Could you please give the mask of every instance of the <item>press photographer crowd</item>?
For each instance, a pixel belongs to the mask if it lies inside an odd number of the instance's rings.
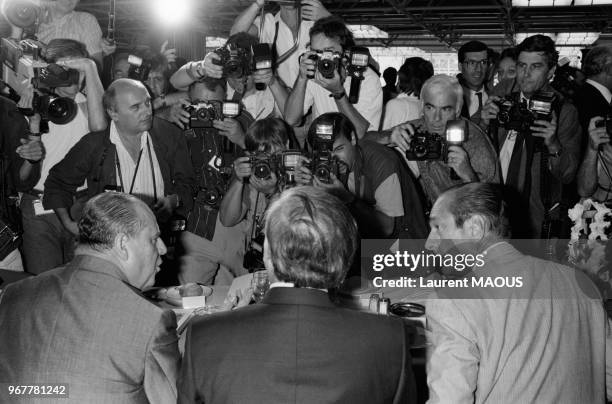
[[[457,52],[458,76],[437,74],[431,61],[411,56],[400,66],[381,69],[367,47],[359,46],[343,19],[331,14],[319,0],[279,1],[273,14],[262,0],[254,0],[236,16],[225,44],[198,60],[186,60],[168,41],[160,47],[122,47],[114,42],[114,21],[110,18],[106,37],[93,14],[75,10],[80,0],[3,0],[0,11],[8,29],[0,40],[0,176],[0,402],[150,403],[324,403],[605,403],[612,398],[612,333],[606,309],[612,294],[612,247],[606,243],[612,231],[612,45],[598,45],[584,51],[579,69],[560,59],[552,37],[538,34],[527,37],[515,47],[503,49],[475,40],[462,43]],[[417,265],[405,272],[401,289],[384,280],[394,240],[418,246],[414,256],[474,254],[482,265],[461,270]],[[206,295],[208,299],[230,290],[222,304],[189,310],[186,298]],[[420,291],[406,285],[468,284],[467,278],[489,287]],[[369,240],[386,240],[374,266],[379,283],[372,285],[372,256],[366,251]],[[520,279],[514,291],[492,280]],[[348,307],[366,297],[368,308]],[[234,289],[240,279],[248,279],[246,288]],[[171,307],[173,292],[182,308]]]

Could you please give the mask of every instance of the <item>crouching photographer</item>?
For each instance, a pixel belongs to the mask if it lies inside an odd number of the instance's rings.
[[[245,248],[240,252],[244,255],[243,266],[250,272],[263,269],[263,236],[264,214],[272,198],[280,192],[277,172],[273,167],[274,156],[295,146],[296,142],[291,127],[283,120],[276,118],[265,118],[254,123],[248,130],[245,137],[246,155],[236,159],[234,163],[234,177],[220,207],[220,220],[223,225],[239,227],[243,232],[240,238],[231,240],[236,244],[243,244]]]
[[[581,128],[576,108],[548,83],[553,76],[557,65],[558,55],[553,41],[549,36],[535,35],[525,39],[517,48],[518,53],[516,82],[502,82],[491,91],[491,97],[483,107],[481,124],[488,128],[490,137],[498,146],[503,182],[514,195],[512,207],[517,209],[517,216],[512,222],[515,237],[532,238],[553,238],[562,235],[567,207],[572,203],[564,198],[564,186],[574,180],[580,161]],[[526,211],[528,220],[524,220]]]
[[[312,184],[334,194],[347,204],[358,224],[361,238],[426,238],[428,230],[419,192],[413,179],[396,154],[387,148],[365,139],[358,142],[354,125],[347,117],[340,113],[326,113],[315,119],[309,129],[308,140],[312,152],[304,165],[300,167],[296,176],[296,183],[304,185]]]
[[[421,91],[421,98],[423,105],[423,114],[422,118],[396,126],[393,130],[380,133],[369,133],[365,138],[375,140],[380,143],[395,147],[401,152],[408,165],[420,182],[431,206],[440,194],[454,185],[466,182],[498,182],[499,173],[494,149],[484,134],[474,123],[460,118],[463,101],[463,90],[456,78],[444,75],[436,75],[425,81]]]
[[[25,264],[28,272],[37,274],[61,265],[71,258],[74,245],[74,236],[64,228],[52,210],[44,210],[42,203],[45,181],[51,168],[64,158],[70,149],[88,132],[104,129],[107,125],[102,103],[103,90],[95,62],[89,58],[84,45],[77,41],[66,39],[53,39],[47,46],[31,41],[20,42],[2,39],[4,71],[3,79],[21,99],[19,104],[30,116],[30,132],[22,134],[21,145],[16,149],[20,159],[13,164],[13,169],[18,171],[19,189],[22,193],[20,204],[23,227],[23,249]],[[24,86],[24,82],[33,84]]]
[[[193,207],[188,213],[186,230],[181,237],[181,242],[184,252],[180,259],[181,263],[179,277],[181,283],[196,282],[207,284],[228,282],[230,278],[242,274],[242,253],[244,246],[235,242],[243,236],[242,226],[223,226],[219,219],[219,210],[221,201],[227,191],[233,175],[233,163],[245,147],[245,131],[253,121],[250,115],[242,110],[237,102],[226,101],[225,80],[207,78],[190,85],[188,94],[191,104],[184,109],[188,117],[188,128],[184,131],[192,166],[196,176],[196,188]]]

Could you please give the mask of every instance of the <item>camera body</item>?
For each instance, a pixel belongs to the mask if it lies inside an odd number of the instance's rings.
[[[406,158],[409,160],[423,161],[428,160],[441,160],[444,154],[445,146],[445,142],[442,136],[438,134],[434,134],[424,131],[417,131],[412,137],[410,143],[410,149],[406,151]]]
[[[143,82],[147,80],[152,66],[151,61],[142,58],[134,55],[129,55],[128,58],[129,67],[128,74],[128,78]]]
[[[50,121],[58,125],[65,125],[73,120],[77,113],[77,105],[72,99],[65,97],[59,97],[52,94],[41,94],[35,93],[32,102],[32,109],[34,113],[39,113],[42,120]]]
[[[515,130],[521,132],[525,132],[529,131],[535,120],[542,120],[551,121],[552,117],[553,105],[555,101],[555,97],[554,93],[546,92],[540,92],[533,95],[526,106],[521,102],[518,101],[516,96],[512,97],[508,97],[496,103],[500,110],[497,120],[507,130]]]
[[[253,176],[257,178],[262,180],[270,178],[272,173],[278,173],[278,161],[277,156],[266,153],[260,152],[253,155],[249,156],[249,162],[251,165],[251,171]]]
[[[596,122],[595,123],[595,127],[600,128],[605,127],[607,133],[611,138],[609,143],[612,144],[612,114],[608,114],[605,118]]]
[[[233,44],[229,44],[220,48],[219,48],[214,51],[219,57],[219,61],[214,61],[212,62],[223,67],[223,73],[224,77],[233,78],[241,78],[251,74],[251,66],[252,54],[251,49],[241,48]]]
[[[316,62],[317,69],[325,79],[333,79],[335,71],[339,71],[342,61],[342,56],[339,52],[325,51],[318,54],[312,54],[307,57],[312,60]]]
[[[189,122],[190,128],[213,128],[213,120],[219,120],[223,119],[223,103],[219,101],[212,101],[208,102],[201,102],[189,105],[184,109],[190,113]]]
[[[334,127],[333,123],[320,123],[316,125],[314,138],[312,140],[312,152],[310,156],[311,164],[309,168],[314,176],[324,183],[331,183],[331,173],[337,176],[339,171],[339,160],[333,155],[334,133]]]

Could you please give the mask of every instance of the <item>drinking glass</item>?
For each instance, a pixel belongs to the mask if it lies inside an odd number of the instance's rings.
[[[268,291],[270,284],[267,271],[260,271],[258,272],[254,272],[251,284],[253,289],[253,297],[256,303],[259,303],[263,298],[265,294]]]

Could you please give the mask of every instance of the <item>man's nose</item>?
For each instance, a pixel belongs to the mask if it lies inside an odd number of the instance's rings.
[[[433,229],[430,232],[425,244],[425,248],[428,250],[433,251],[438,251],[438,248],[440,243],[440,239],[435,233]]]
[[[162,238],[158,239],[158,243],[157,247],[159,255],[162,256],[166,254],[167,252],[167,248],[165,244],[161,239]]]

